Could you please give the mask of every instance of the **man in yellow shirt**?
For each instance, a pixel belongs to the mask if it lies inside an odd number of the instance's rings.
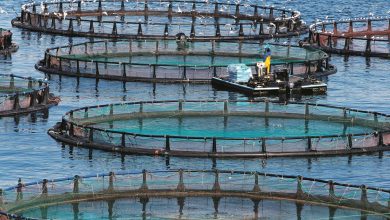
[[[267,76],[270,72],[271,66],[271,52],[270,48],[266,47],[268,48],[265,48],[265,51],[263,56],[263,60],[264,64],[267,69],[267,74],[266,72]]]

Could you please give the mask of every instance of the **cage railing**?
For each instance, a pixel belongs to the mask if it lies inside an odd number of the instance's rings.
[[[256,101],[252,102],[219,100],[207,101],[176,100],[170,101],[136,102],[83,107],[66,113],[61,122],[55,129],[49,131],[50,135],[56,139],[72,145],[76,144],[81,146],[125,153],[135,153],[160,155],[215,157],[248,157],[271,156],[299,156],[343,154],[381,151],[388,150],[390,131],[390,119],[388,115],[375,112],[363,111],[321,104],[297,103],[286,104],[267,101]],[[125,129],[115,129],[111,124],[108,128],[94,126],[94,124],[110,121],[136,119],[142,124],[142,118],[165,117],[176,117],[196,116],[217,116],[227,118],[233,116],[249,116],[264,117],[265,123],[273,118],[300,119],[305,121],[318,120],[340,123],[346,123],[356,126],[369,127],[373,130],[362,133],[345,131],[333,134],[296,136],[286,136],[282,134],[278,136],[254,137],[238,137],[190,136],[159,134],[150,134],[129,132]]]
[[[390,31],[390,18],[386,17],[381,17],[377,18],[368,18],[360,19],[362,18],[336,21],[328,21],[318,22],[310,26],[309,38],[309,42],[313,45],[321,48],[328,52],[350,55],[375,56],[384,57],[389,57],[390,52],[388,46]]]
[[[0,206],[9,213],[18,213],[36,207],[90,200],[128,196],[146,197],[161,196],[200,196],[205,195],[215,197],[247,197],[255,200],[268,198],[281,200],[285,199],[358,209],[381,215],[388,216],[390,207],[390,190],[362,185],[341,183],[333,181],[292,175],[274,174],[251,171],[216,170],[181,170],[133,171],[126,171],[103,173],[81,176],[77,176],[54,179],[44,179],[36,182],[24,183],[20,178],[17,185],[0,190]]]

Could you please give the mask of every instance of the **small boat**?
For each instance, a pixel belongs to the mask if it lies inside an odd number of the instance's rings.
[[[254,70],[250,67],[244,64],[230,64],[227,68],[228,76],[220,77],[213,77],[211,81],[214,87],[220,89],[241,92],[253,96],[276,96],[281,94],[300,95],[316,95],[325,94],[327,90],[327,84],[319,80],[309,77],[305,78],[297,76],[289,76],[287,69],[278,69],[269,74],[266,65],[262,62],[257,62]]]

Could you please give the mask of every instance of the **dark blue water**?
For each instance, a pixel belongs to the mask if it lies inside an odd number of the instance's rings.
[[[86,149],[63,146],[50,138],[45,132],[57,122],[66,111],[83,106],[126,101],[176,99],[247,99],[239,94],[213,90],[210,85],[152,84],[148,83],[127,83],[125,91],[119,82],[101,81],[96,89],[94,80],[81,79],[78,86],[75,78],[62,77],[61,82],[57,76],[50,80],[52,92],[61,96],[62,101],[59,106],[51,108],[47,119],[42,115],[22,117],[18,123],[12,118],[0,118],[0,187],[16,184],[18,177],[22,177],[25,182],[40,179],[105,172],[118,170],[167,169],[165,158],[144,156],[122,156],[100,151],[90,151]],[[283,159],[217,160],[215,166],[224,169],[249,170],[288,174],[293,174],[359,184],[390,188],[390,153],[384,153],[384,155],[373,155],[333,157],[312,159],[294,158]],[[374,58],[369,60],[359,57],[351,57],[347,60],[339,56],[332,56],[332,63],[338,67],[338,73],[330,77],[328,83],[328,94],[323,96],[304,98],[309,101],[390,113],[390,95],[389,60]],[[352,0],[338,1],[334,0],[312,1],[300,0],[278,1],[266,1],[267,5],[274,2],[276,6],[299,9],[308,23],[331,15],[336,18],[355,17],[365,17],[372,13],[376,16],[387,16],[390,6],[390,0]],[[13,54],[12,59],[0,61],[0,73],[10,73],[24,76],[43,77],[43,75],[32,67],[42,57],[45,48],[86,41],[88,39],[45,35],[13,28],[14,39],[20,46],[19,52]],[[172,157],[169,162],[169,168],[179,168],[210,169],[213,165],[210,159]],[[1,0],[0,27],[10,28],[10,20],[16,16],[14,11],[19,14],[19,6],[24,0]]]

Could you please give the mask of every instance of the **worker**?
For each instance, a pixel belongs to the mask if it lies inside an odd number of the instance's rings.
[[[263,61],[266,68],[266,74],[268,75],[270,73],[271,65],[271,51],[269,47],[268,47],[264,49],[266,50],[265,51],[263,57]]]
[[[18,183],[16,187],[17,196],[16,199],[17,201],[22,200],[23,200],[23,187],[25,186],[22,182],[21,178],[19,178],[18,181]]]

